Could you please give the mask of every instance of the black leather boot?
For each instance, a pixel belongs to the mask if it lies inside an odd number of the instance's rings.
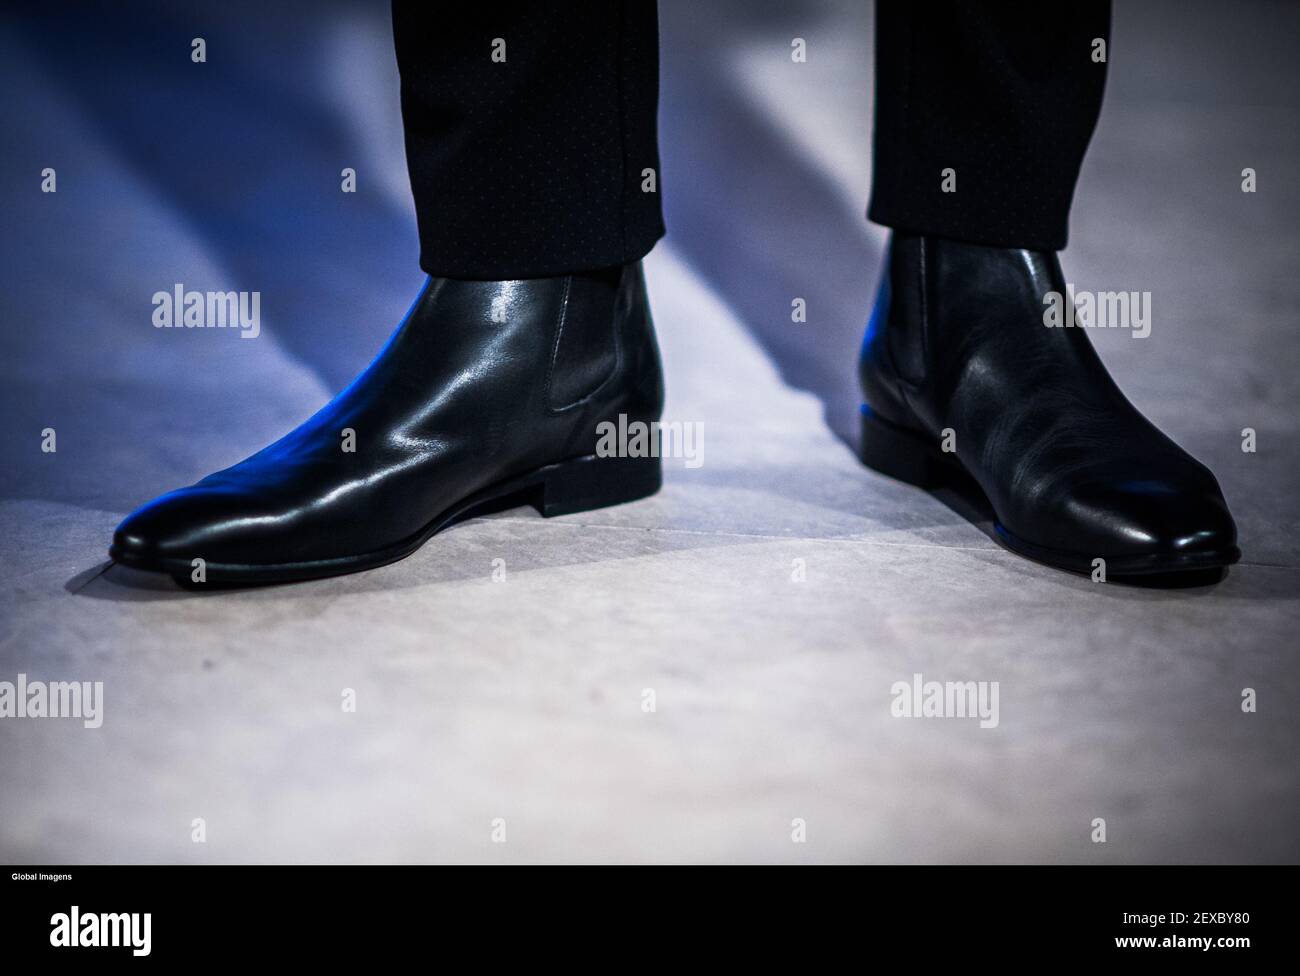
[[[1044,322],[1046,293],[1067,294],[1055,253],[986,247],[898,233],[892,238],[880,292],[862,350],[860,374],[866,401],[862,410],[862,459],[883,473],[926,488],[973,478],[995,513],[997,536],[1012,551],[1062,569],[1091,574],[1103,558],[1107,577],[1214,570],[1239,560],[1235,527],[1214,475],[1146,420],[1124,396],[1104,368],[1082,327],[1048,327]]]
[[[193,560],[201,560],[206,582],[238,584],[285,581],[347,573],[400,560],[466,512],[516,495],[549,517],[624,502],[652,494],[661,486],[658,456],[598,456],[599,424],[658,421],[663,401],[662,373],[640,264],[605,272],[516,281],[475,281],[431,278],[382,352],[350,386],[300,427],[242,462],[154,500],[127,518],[116,531],[109,555],[127,566],[170,573],[183,583],[195,580]]]

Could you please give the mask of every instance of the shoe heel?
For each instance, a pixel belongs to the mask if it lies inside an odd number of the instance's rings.
[[[637,500],[656,493],[662,485],[661,463],[658,457],[636,458],[600,457],[592,455],[552,466],[545,470],[539,500],[534,504],[542,516],[549,517],[575,513]]]
[[[861,406],[861,437],[858,455],[864,464],[885,475],[922,488],[934,488],[951,483],[959,477],[960,471],[957,462],[921,437],[877,416],[867,404]]]

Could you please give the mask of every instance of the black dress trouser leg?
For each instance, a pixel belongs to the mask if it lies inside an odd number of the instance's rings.
[[[899,230],[993,246],[1055,251],[1066,247],[1069,210],[1079,170],[1100,110],[1107,60],[1093,60],[1097,50],[1109,57],[1110,0],[879,0],[877,6],[876,99],[870,220]],[[950,192],[945,192],[945,170],[951,170]]]
[[[420,235],[422,269],[435,276],[489,280],[546,276],[620,265],[641,258],[663,234],[656,127],[658,88],[658,27],[655,0],[566,0],[562,2],[491,2],[439,3],[393,0],[393,18],[408,163]],[[643,192],[646,169],[653,170],[653,192]]]
[[[449,5],[392,0],[408,163],[420,234],[422,268],[431,275],[475,280],[535,277],[617,266],[643,257],[663,233],[656,127],[658,88],[657,12],[654,0],[574,0],[552,3],[499,2]],[[1064,247],[1074,183],[1100,108],[1106,65],[1092,56],[1098,39],[1109,45],[1110,0],[1074,0],[1060,5],[1033,0],[879,0],[877,12],[877,85],[871,220],[902,230],[996,246],[1054,250]]]

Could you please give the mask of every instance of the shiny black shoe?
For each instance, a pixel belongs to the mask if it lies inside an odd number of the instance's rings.
[[[625,502],[655,493],[661,485],[659,458],[598,449],[602,423],[648,424],[659,419],[663,400],[662,372],[641,267],[638,263],[604,272],[515,281],[474,281],[431,278],[382,352],[350,386],[300,427],[242,462],[152,501],[125,519],[115,533],[109,556],[130,567],[165,572],[186,583],[249,584],[308,579],[369,569],[404,558],[447,525],[490,503],[518,499],[550,517]]]
[[[974,482],[995,514],[998,539],[1010,550],[1061,569],[1093,574],[1102,559],[1107,578],[1216,570],[1239,560],[1235,526],[1214,475],[1146,420],[1119,390],[1096,354],[1084,328],[1045,326],[1046,293],[1068,294],[1055,253],[987,247],[897,233],[892,238],[881,288],[862,350],[859,370],[863,391],[861,458],[880,472],[925,488]]]

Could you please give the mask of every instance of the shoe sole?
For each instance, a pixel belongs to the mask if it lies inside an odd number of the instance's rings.
[[[976,490],[991,510],[992,505],[958,458],[942,451],[917,435],[880,417],[864,403],[861,408],[861,437],[859,455],[865,465],[885,475],[921,488],[961,487]],[[1091,576],[1094,558],[1104,558],[1108,577],[1135,577],[1185,573],[1201,573],[1227,567],[1240,559],[1239,548],[1181,553],[1155,553],[1138,556],[1109,556],[1099,553],[1080,553],[1043,547],[1020,539],[995,519],[994,528],[997,540],[1003,547],[1019,555],[1056,568]]]
[[[660,458],[606,458],[590,455],[538,468],[528,474],[508,479],[474,493],[434,518],[420,531],[393,546],[359,555],[322,560],[272,564],[206,563],[204,584],[191,582],[192,566],[188,559],[151,557],[109,549],[113,561],[132,568],[169,574],[182,586],[199,589],[213,585],[252,585],[316,579],[367,570],[396,562],[415,552],[434,535],[478,510],[513,497],[533,506],[544,518],[565,515],[634,501],[655,494],[663,485]]]

